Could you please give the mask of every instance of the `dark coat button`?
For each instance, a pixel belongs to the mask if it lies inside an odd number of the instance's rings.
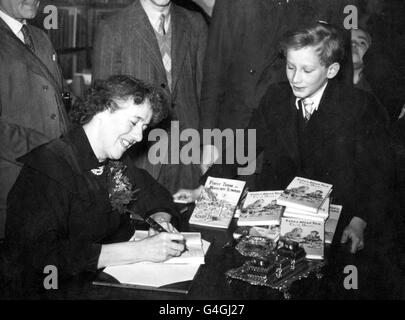
[[[171,106],[173,109],[175,107],[175,103],[172,103]]]
[[[250,69],[249,72],[252,76],[253,75],[256,73],[256,70],[252,69]]]
[[[54,120],[56,119],[56,114],[51,114],[50,118]]]
[[[162,83],[161,86],[164,90],[166,88],[166,84],[164,83]]]
[[[44,85],[43,88],[44,91],[47,91],[48,90],[48,86],[46,85]]]

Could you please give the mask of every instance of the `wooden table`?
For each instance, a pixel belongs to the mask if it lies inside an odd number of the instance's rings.
[[[276,300],[283,299],[283,294],[279,291],[264,287],[253,286],[234,279],[230,284],[225,275],[225,271],[242,265],[245,260],[234,248],[224,248],[225,244],[232,239],[232,231],[236,224],[234,220],[228,230],[190,226],[186,222],[181,230],[190,231],[200,231],[203,239],[212,243],[206,257],[206,262],[200,269],[188,294],[171,293],[156,291],[98,286],[92,285],[92,276],[84,276],[51,293],[49,297],[53,299],[107,299],[130,300],[244,300]],[[294,282],[290,289],[292,299],[373,299],[400,298],[400,292],[404,278],[397,266],[393,264],[388,253],[384,254],[364,250],[355,255],[349,253],[346,246],[337,246],[326,249],[327,264],[323,269],[323,278],[317,279],[314,274],[307,278]],[[345,266],[353,266],[357,268],[358,289],[346,289],[344,285],[345,278],[350,274],[345,273]]]

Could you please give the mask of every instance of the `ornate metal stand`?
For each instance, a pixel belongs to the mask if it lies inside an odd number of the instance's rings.
[[[229,270],[225,274],[229,281],[233,279],[244,281],[252,285],[265,286],[281,291],[285,299],[291,299],[291,295],[289,291],[292,283],[303,278],[307,278],[311,273],[315,273],[318,280],[322,277],[321,268],[327,263],[323,260],[310,260],[305,258],[305,251],[296,244],[283,240],[279,243],[278,248],[273,244],[268,243],[268,239],[248,236],[241,239],[236,248],[242,255],[251,258],[245,262],[242,266]]]

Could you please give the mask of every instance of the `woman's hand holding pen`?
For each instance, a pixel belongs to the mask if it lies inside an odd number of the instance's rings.
[[[184,236],[177,231],[170,223],[171,216],[164,212],[158,212],[144,220],[150,225],[149,236],[143,240],[135,241],[130,241],[122,243],[103,245],[98,264],[98,268],[102,268],[107,266],[133,263],[145,261],[156,262],[162,262],[172,257],[180,256],[183,252],[187,250]],[[117,252],[119,252],[120,259],[116,259]]]
[[[180,256],[184,252],[185,248],[185,240],[183,236],[179,233],[174,233],[162,232],[157,234],[135,242],[135,243],[139,245],[140,255],[143,256],[143,260],[155,262],[161,262],[166,260],[172,257]]]
[[[162,262],[171,258],[179,256],[186,250],[185,244],[185,240],[182,234],[178,233],[160,232],[160,233],[150,236],[142,240],[136,241],[130,241],[103,245],[101,251],[97,267],[99,268],[103,268],[107,266],[128,264],[146,261],[155,262]]]

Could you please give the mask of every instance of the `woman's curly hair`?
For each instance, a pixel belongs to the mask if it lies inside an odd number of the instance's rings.
[[[83,99],[77,99],[72,108],[69,115],[73,123],[83,125],[89,122],[98,113],[102,112],[107,109],[114,111],[118,109],[117,101],[125,101],[132,98],[136,105],[142,104],[146,99],[150,102],[153,114],[150,126],[154,126],[168,116],[168,110],[163,95],[158,92],[154,87],[134,77],[127,75],[114,75],[105,80],[96,80],[91,88],[88,90]]]

